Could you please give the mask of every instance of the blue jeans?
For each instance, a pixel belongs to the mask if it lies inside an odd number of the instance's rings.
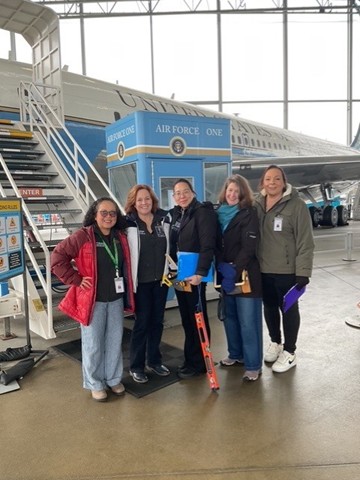
[[[85,326],[81,325],[82,357],[83,387],[92,390],[100,390],[117,385],[121,382],[123,370],[122,342],[124,318],[123,299],[121,299],[111,302],[96,302],[94,308],[93,315],[89,326]]]
[[[130,340],[130,370],[136,372],[144,373],[145,363],[146,359],[149,366],[154,366],[161,365],[162,361],[162,356],[160,350],[160,344],[163,330],[164,314],[168,290],[168,287],[160,284],[160,280],[155,282],[139,283],[135,297],[136,305],[136,317]]]
[[[261,298],[248,298],[239,296],[225,295],[225,316],[224,325],[228,346],[229,358],[242,360],[243,358],[246,370],[258,370],[262,369],[263,357],[262,320],[262,302]]]

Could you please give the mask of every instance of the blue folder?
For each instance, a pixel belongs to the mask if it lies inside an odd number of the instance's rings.
[[[199,253],[189,252],[184,252],[180,251],[177,253],[178,259],[178,269],[177,280],[182,280],[195,274],[197,267],[199,257]],[[212,264],[206,277],[202,277],[202,282],[213,282],[214,270],[214,266]]]
[[[306,288],[305,285],[302,289],[298,290],[295,285],[284,295],[283,302],[283,311],[284,313],[291,308],[298,299],[305,293]]]

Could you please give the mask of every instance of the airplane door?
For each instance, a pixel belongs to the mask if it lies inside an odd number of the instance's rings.
[[[167,160],[161,159],[152,161],[153,173],[153,187],[155,192],[159,199],[160,207],[167,210],[174,206],[173,193],[173,185],[177,179],[183,178],[189,181],[193,186],[199,200],[203,200],[202,163],[203,162],[196,159],[192,161],[188,159],[184,160]]]

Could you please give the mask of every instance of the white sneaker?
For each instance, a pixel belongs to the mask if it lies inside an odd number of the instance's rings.
[[[280,344],[275,343],[277,342],[270,342],[264,353],[264,361],[267,362],[275,362],[278,358],[284,347]]]
[[[296,357],[296,353],[292,354],[284,350],[280,354],[277,360],[273,365],[272,367],[272,371],[278,373],[282,373],[287,371],[296,365],[297,362]]]

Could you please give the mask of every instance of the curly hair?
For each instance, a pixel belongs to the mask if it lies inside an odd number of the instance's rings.
[[[90,226],[96,224],[95,218],[97,213],[99,209],[99,206],[102,202],[107,201],[113,203],[117,216],[116,222],[113,228],[120,230],[125,230],[127,227],[127,223],[118,206],[112,198],[108,197],[101,197],[96,200],[89,208],[85,215],[83,222],[84,227]]]
[[[127,214],[136,212],[135,203],[136,205],[136,198],[139,191],[143,189],[148,191],[152,201],[152,208],[151,210],[154,214],[158,208],[159,202],[158,198],[150,185],[142,184],[135,185],[129,190],[125,207],[125,211]]]
[[[234,174],[227,178],[219,194],[219,202],[222,203],[226,202],[226,191],[228,187],[231,183],[235,183],[238,187],[240,192],[239,195],[239,200],[238,204],[240,208],[248,207],[253,205],[254,196],[251,188],[248,181],[242,176],[238,174]]]

